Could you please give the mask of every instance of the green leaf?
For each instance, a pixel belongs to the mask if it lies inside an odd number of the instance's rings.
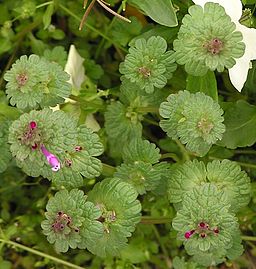
[[[88,193],[88,200],[94,203],[101,211],[101,215],[98,219],[98,224],[102,227],[100,236],[96,233],[90,233],[87,238],[88,242],[88,248],[92,253],[103,257],[111,255],[111,256],[119,254],[120,250],[126,246],[127,237],[130,237],[135,228],[136,224],[140,221],[140,216],[141,206],[140,202],[136,199],[138,195],[136,191],[131,185],[116,178],[108,178],[99,183],[94,186],[93,190]]]
[[[117,167],[117,170],[114,176],[134,186],[138,193],[142,195],[148,191],[156,189],[161,179],[162,173],[162,171],[158,171],[160,170],[154,168],[151,164],[138,161],[137,161],[133,164],[122,164],[121,166]]]
[[[51,20],[54,10],[54,5],[53,3],[49,5],[48,5],[46,10],[43,16],[44,31],[45,30],[49,27],[49,26],[51,22]]]
[[[223,160],[220,162],[219,160],[215,160],[207,164],[207,177],[208,181],[216,185],[220,191],[223,188],[228,199],[230,204],[231,204],[230,211],[235,212],[246,206],[249,202],[251,197],[251,186],[250,179],[247,175],[245,171],[241,171],[240,166],[235,162],[228,160]]]
[[[0,115],[2,115],[11,120],[16,120],[21,114],[19,110],[15,107],[12,107],[7,105],[3,103],[0,103]]]
[[[225,113],[225,119],[224,123],[226,127],[226,131],[224,134],[222,140],[217,144],[224,146],[228,148],[234,149],[238,147],[244,147],[253,145],[256,141],[256,106],[251,105],[243,100],[238,100],[233,106],[229,107]]]
[[[123,156],[124,162],[131,163],[133,163],[137,161],[141,161],[147,163],[153,164],[158,162],[160,158],[159,148],[156,148],[155,144],[151,143],[150,142],[146,140],[142,140],[141,138],[134,138],[128,145],[124,147],[123,152]]]
[[[186,89],[191,92],[194,93],[198,92],[202,92],[211,97],[216,101],[218,101],[218,97],[217,84],[214,72],[210,71],[209,71],[203,76],[196,76],[188,75]]]
[[[172,2],[171,0],[129,0],[128,3],[137,7],[143,11],[144,12],[152,19],[158,23],[169,27],[174,27],[178,25],[176,14],[173,7]]]

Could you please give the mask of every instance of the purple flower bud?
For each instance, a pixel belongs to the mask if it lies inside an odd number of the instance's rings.
[[[47,160],[49,164],[50,164],[52,168],[51,169],[56,172],[57,171],[60,169],[60,163],[57,157],[48,151],[47,150],[44,146],[43,144],[41,147],[42,154],[43,153]]]
[[[30,124],[29,124],[31,129],[33,130],[37,127],[37,123],[35,121],[31,121]]]

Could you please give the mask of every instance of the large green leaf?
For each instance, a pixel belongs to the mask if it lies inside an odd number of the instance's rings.
[[[198,92],[202,92],[208,95],[214,99],[214,100],[218,101],[218,95],[216,78],[215,77],[214,72],[210,71],[209,71],[203,76],[196,76],[188,75],[187,79],[187,83],[186,88],[187,90],[193,93]]]
[[[176,14],[173,7],[172,2],[171,0],[129,0],[128,3],[135,6],[140,9],[153,20],[162,25],[170,27],[174,27],[178,25]]]
[[[225,119],[224,123],[226,127],[226,131],[222,139],[218,144],[225,146],[232,149],[239,147],[244,147],[253,145],[256,141],[256,106],[251,105],[245,101],[239,100],[225,112]]]

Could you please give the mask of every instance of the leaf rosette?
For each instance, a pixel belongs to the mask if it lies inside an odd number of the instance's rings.
[[[103,151],[103,147],[97,135],[83,125],[77,127],[77,121],[63,111],[53,111],[49,109],[44,109],[41,111],[33,111],[24,114],[10,126],[9,140],[11,153],[16,159],[18,166],[22,168],[24,172],[31,176],[36,177],[41,175],[46,178],[53,181],[57,187],[63,186],[67,188],[73,188],[83,185],[83,177],[88,178],[100,175],[102,166],[100,161],[94,157],[100,155]],[[59,164],[59,171],[54,171],[50,166],[49,157],[55,157]]]
[[[173,169],[168,181],[168,194],[170,202],[174,203],[178,203],[182,202],[184,198],[190,190],[208,182],[215,186],[219,190],[224,190],[224,194],[229,202],[230,206],[229,211],[236,212],[248,204],[250,200],[251,188],[250,179],[245,172],[241,170],[240,166],[236,163],[229,160],[220,161],[216,160],[210,162],[206,165],[200,161],[195,160],[193,161],[189,161]]]
[[[87,247],[93,254],[104,257],[109,256],[118,255],[121,249],[126,246],[127,239],[135,229],[136,224],[140,221],[141,215],[140,213],[141,209],[141,203],[136,199],[138,195],[136,191],[131,185],[116,178],[108,178],[99,183],[94,186],[93,190],[88,193],[88,201],[91,201],[96,207],[100,209],[101,213],[100,217],[98,219],[98,231],[101,231],[100,237],[98,233],[91,233],[87,240]]]
[[[124,62],[120,64],[119,72],[127,79],[137,84],[140,88],[144,89],[148,93],[154,92],[155,88],[163,88],[167,83],[167,79],[170,79],[172,77],[172,73],[176,70],[175,60],[173,51],[167,51],[167,42],[162,37],[158,36],[153,36],[146,40],[143,38],[136,40],[134,46],[130,48]]]
[[[200,92],[193,94],[186,91],[181,91],[176,94],[172,94],[167,98],[167,102],[163,102],[160,107],[160,114],[164,119],[160,121],[160,127],[167,132],[167,135],[174,139],[179,138],[182,143],[186,144],[186,148],[190,151],[200,156],[204,156],[208,152],[212,145],[222,138],[225,128],[224,122],[223,111],[217,102],[216,102],[210,97]]]
[[[230,205],[225,193],[212,184],[207,183],[205,184],[194,188],[183,196],[182,208],[178,211],[176,216],[173,221],[173,228],[178,231],[178,238],[183,241],[185,248],[189,255],[202,256],[207,256],[209,262],[208,266],[218,263],[227,255],[228,250],[232,248],[235,237],[240,237],[238,222],[234,214],[229,212]],[[203,262],[205,266],[205,257]]]
[[[236,30],[236,25],[226,13],[224,8],[219,4],[209,2],[204,5],[204,8],[198,5],[194,5],[189,8],[189,14],[184,16],[178,35],[178,37],[173,44],[177,63],[185,66],[186,73],[196,76],[202,76],[206,74],[208,70],[216,70],[220,72],[224,71],[224,68],[230,68],[234,66],[237,58],[239,58],[243,56],[245,49],[245,44],[242,42],[243,38],[242,33]]]
[[[43,229],[43,233],[47,235],[47,239],[52,245],[53,243],[57,252],[67,252],[69,248],[73,248],[81,247],[82,242],[85,235],[82,227],[87,226],[89,219],[94,217],[95,212],[89,210],[93,207],[92,203],[86,201],[86,197],[82,190],[74,189],[69,192],[66,190],[62,190],[56,193],[54,197],[50,198],[48,202],[46,207],[47,211],[45,214],[46,218],[41,225]]]
[[[124,162],[121,166],[117,167],[117,171],[114,175],[118,178],[133,185],[139,194],[143,194],[147,191],[151,191],[156,189],[160,183],[163,173],[166,169],[164,166],[162,170],[155,167],[158,162],[160,158],[159,150],[154,144],[140,138],[135,138],[123,148],[122,155]]]
[[[42,108],[50,105],[54,106],[59,103],[64,102],[64,98],[68,97],[71,92],[71,85],[67,82],[69,79],[69,75],[65,72],[63,70],[61,66],[54,62],[50,62],[45,59],[43,59],[36,55],[31,55],[28,57],[23,54],[12,66],[10,70],[5,73],[4,78],[7,82],[6,89],[7,96],[10,100],[11,105],[16,106],[20,109],[24,110],[31,109]]]

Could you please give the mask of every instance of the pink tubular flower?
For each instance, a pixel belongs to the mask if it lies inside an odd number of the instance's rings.
[[[41,147],[42,154],[43,153],[46,158],[48,162],[51,166],[52,171],[56,171],[55,172],[59,170],[60,168],[60,163],[57,157],[48,151],[47,150],[44,146],[43,144]]]
[[[184,235],[186,239],[189,239],[195,232],[195,230],[190,230],[192,231],[187,231]]]

